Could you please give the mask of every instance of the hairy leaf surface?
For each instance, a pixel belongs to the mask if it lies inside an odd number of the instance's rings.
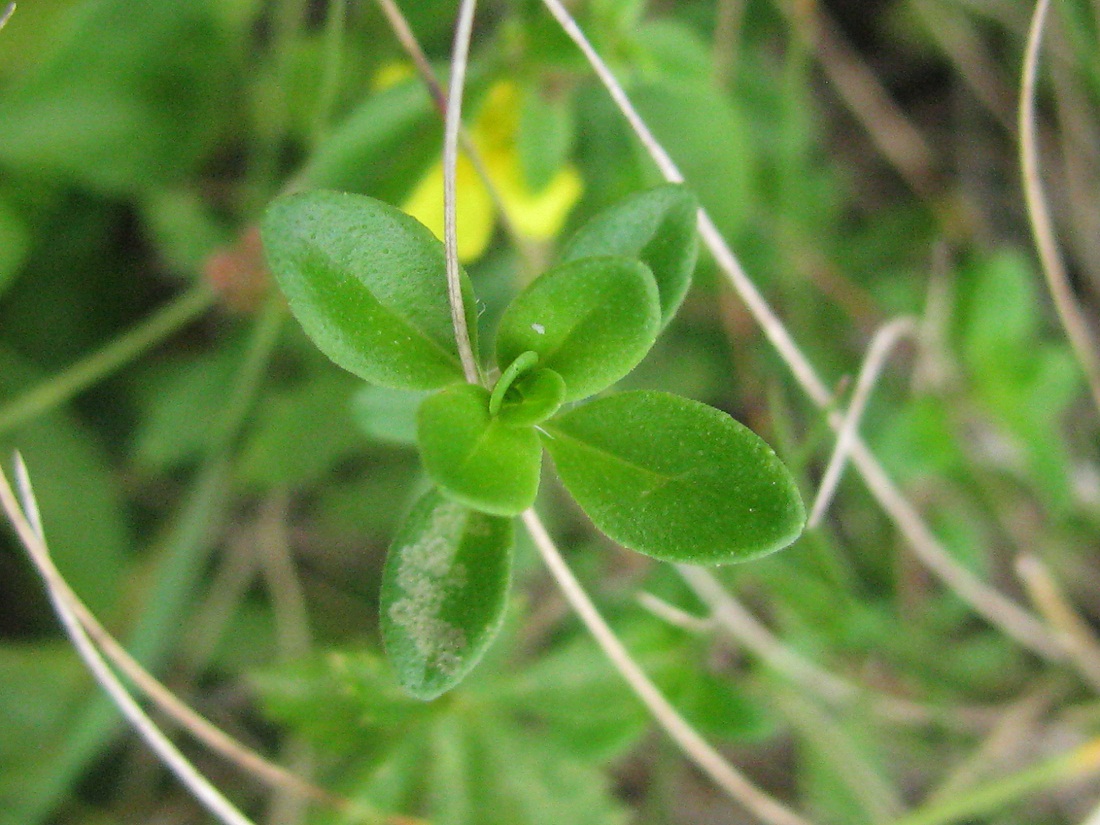
[[[263,220],[262,230],[266,259],[289,302],[292,312],[318,347],[338,365],[371,382],[397,389],[436,389],[464,376],[455,344],[447,294],[443,245],[423,225],[391,206],[366,196],[319,191],[284,196],[271,204]],[[472,292],[464,281],[470,331],[476,330]]]
[[[381,626],[385,649],[402,685],[411,695],[425,700],[434,698],[457,684],[477,663],[501,625],[510,584],[514,528],[511,520],[476,512],[431,490],[418,502],[394,540],[386,560],[381,591]]]
[[[801,532],[805,515],[799,493],[787,469],[764,441],[728,415],[704,404],[661,392],[639,391],[615,394],[584,405],[546,423],[544,441],[567,488],[596,525],[611,538],[635,550],[663,560],[701,564],[722,564],[762,556],[790,544]]]
[[[578,260],[549,269],[514,299],[501,318],[497,336],[497,364],[508,365],[527,350],[539,354],[538,367],[555,371],[565,381],[567,401],[587,397],[613,384],[636,366],[652,346],[660,327],[660,307],[656,285],[646,265],[621,257],[597,257]]]
[[[455,384],[424,400],[418,415],[418,440],[424,465],[434,482],[450,497],[484,512],[507,516],[517,515],[533,504],[538,488],[542,451],[537,434],[532,427],[515,427],[489,414],[489,392],[485,388],[469,384]]]
[[[668,184],[641,192],[625,199],[591,219],[566,244],[561,261],[569,261],[597,255],[612,255],[638,258],[650,268],[658,288],[661,306],[662,324],[667,324],[681,304],[690,285],[698,255],[698,234],[696,230],[698,201],[684,186]]]

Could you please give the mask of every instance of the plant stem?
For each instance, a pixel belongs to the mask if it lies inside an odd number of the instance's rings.
[[[444,183],[444,237],[448,291],[455,337],[466,380],[474,384],[480,383],[481,377],[468,330],[462,292],[461,273],[457,250],[456,203],[456,177],[458,138],[461,125],[462,100],[476,0],[463,0],[457,23],[451,62],[451,74],[445,119],[443,153]]]
[[[993,814],[1007,805],[1044,789],[1061,785],[1096,774],[1100,769],[1100,739],[1095,739],[1071,752],[978,787],[970,791],[923,808],[892,822],[891,825],[946,825],[963,821],[976,821],[985,815]]]
[[[214,302],[215,296],[204,284],[192,288],[116,339],[55,376],[47,379],[0,409],[0,436],[63,403],[137,358],[207,310]]]
[[[68,589],[63,578],[50,559],[33,495],[21,457],[17,455],[16,473],[23,499],[23,508],[19,506],[4,474],[0,471],[0,499],[47,588],[50,600],[75,648],[97,681],[141,737],[180,781],[224,825],[254,825],[190,763],[139,706],[101,656],[66,599]]]
[[[993,625],[1025,647],[1054,662],[1064,659],[1066,654],[1055,638],[1035,616],[980,579],[952,558],[857,434],[851,443],[851,460],[863,477],[868,488],[906,538],[921,561],[966,603]],[[699,233],[715,260],[803,390],[815,405],[826,411],[832,403],[832,395],[794,339],[748,276],[704,208],[699,211]],[[683,182],[683,175],[638,114],[622,87],[560,0],[543,0],[544,4],[581,51],[667,181],[675,183]],[[827,416],[828,423],[836,430],[843,426],[843,417],[834,413]]]
[[[729,763],[682,717],[637,664],[603,618],[560,554],[535,511],[529,508],[522,516],[525,525],[550,571],[570,604],[618,671],[661,726],[692,761],[712,778],[728,795],[769,825],[811,825],[808,821],[759,789]]]
[[[271,297],[256,320],[247,353],[239,371],[234,391],[214,428],[195,481],[167,537],[146,608],[131,633],[127,646],[134,658],[153,670],[162,662],[181,628],[179,622],[205,566],[214,526],[228,508],[232,447],[255,397],[278,338],[284,311],[279,299]],[[62,796],[118,727],[110,705],[97,696],[75,717],[64,745],[54,759],[27,784],[33,791],[25,794],[13,815],[14,821],[35,825],[49,816]]]
[[[844,416],[844,423],[839,429],[837,441],[807,521],[807,529],[817,528],[841,479],[852,443],[858,432],[858,426],[875,385],[893,348],[902,337],[915,335],[917,328],[912,319],[903,317],[890,322],[881,328],[872,339],[851,400]]]
[[[1043,272],[1060,320],[1087,380],[1096,408],[1100,413],[1100,344],[1094,339],[1087,322],[1076,302],[1063,261],[1059,252],[1039,173],[1035,110],[1036,79],[1043,28],[1049,7],[1049,0],[1037,0],[1031,23],[1023,68],[1019,106],[1019,153],[1027,211]]]

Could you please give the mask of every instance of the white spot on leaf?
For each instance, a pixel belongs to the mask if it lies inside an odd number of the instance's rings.
[[[467,645],[465,631],[438,617],[449,595],[466,586],[466,566],[453,562],[465,524],[464,509],[459,505],[447,501],[435,509],[431,525],[418,540],[402,552],[396,582],[406,596],[393,602],[388,611],[390,619],[407,634],[427,667],[449,674],[455,673],[462,665],[462,654]]]

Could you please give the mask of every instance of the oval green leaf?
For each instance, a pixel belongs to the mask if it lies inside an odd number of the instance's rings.
[[[545,272],[513,300],[503,314],[497,331],[497,364],[509,364],[527,350],[539,354],[538,367],[555,371],[566,383],[566,401],[587,397],[613,384],[632,370],[651,348],[660,329],[660,307],[656,285],[646,265],[622,257],[592,257],[560,265]]]
[[[372,440],[395,445],[412,446],[416,445],[416,425],[418,409],[425,396],[423,392],[405,391],[365,384],[351,397],[351,418],[362,433]]]
[[[366,196],[320,191],[283,196],[270,205],[261,224],[266,259],[299,322],[316,345],[336,364],[370,382],[397,389],[431,390],[462,379],[463,372],[455,344],[447,293],[443,246],[424,225],[391,206]],[[476,329],[472,291],[464,279],[470,330]]]
[[[468,384],[456,384],[426,398],[419,410],[417,432],[421,456],[427,472],[445,494],[470,507],[495,515],[515,516],[533,504],[538,490],[542,451],[535,429],[510,426],[489,414],[489,392],[484,387]]]
[[[754,433],[724,413],[699,402],[662,392],[639,391],[616,394],[586,404],[546,423],[544,441],[568,490],[599,529],[622,545],[662,560],[700,564],[724,564],[762,556],[790,544],[801,532],[805,518],[804,506],[790,473],[767,444]]]
[[[538,425],[556,413],[563,403],[566,391],[564,380],[555,371],[548,369],[537,369],[521,376],[509,389],[505,395],[498,417],[510,426],[517,427]]]
[[[381,628],[384,647],[402,685],[412,696],[425,700],[434,698],[457,684],[478,662],[501,625],[510,583],[514,532],[513,521],[472,510],[432,490],[417,503],[393,541],[385,563],[381,589]]]
[[[698,202],[694,195],[681,185],[666,184],[631,196],[592,218],[564,246],[562,262],[598,255],[612,255],[638,258],[650,268],[658,288],[661,307],[662,325],[667,324],[681,304],[690,286],[698,255],[698,234],[696,229]]]

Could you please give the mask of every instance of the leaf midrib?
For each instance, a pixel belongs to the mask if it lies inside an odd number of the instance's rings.
[[[408,330],[414,332],[417,338],[427,342],[449,362],[461,370],[461,362],[457,353],[446,348],[437,340],[424,332],[405,315],[382,301],[375,292],[366,282],[352,274],[351,268],[346,268],[342,266],[330,255],[317,245],[311,244],[308,246],[313,249],[336,276],[342,278],[349,278],[354,283],[360,285],[375,303],[379,307],[399,322]]]
[[[613,462],[657,479],[662,487],[673,482],[681,481],[694,472],[694,468],[675,474],[665,474],[624,458],[604,448],[583,440],[556,427],[551,426],[545,429],[553,433],[554,438],[562,437],[579,445],[583,449],[607,458]]]

